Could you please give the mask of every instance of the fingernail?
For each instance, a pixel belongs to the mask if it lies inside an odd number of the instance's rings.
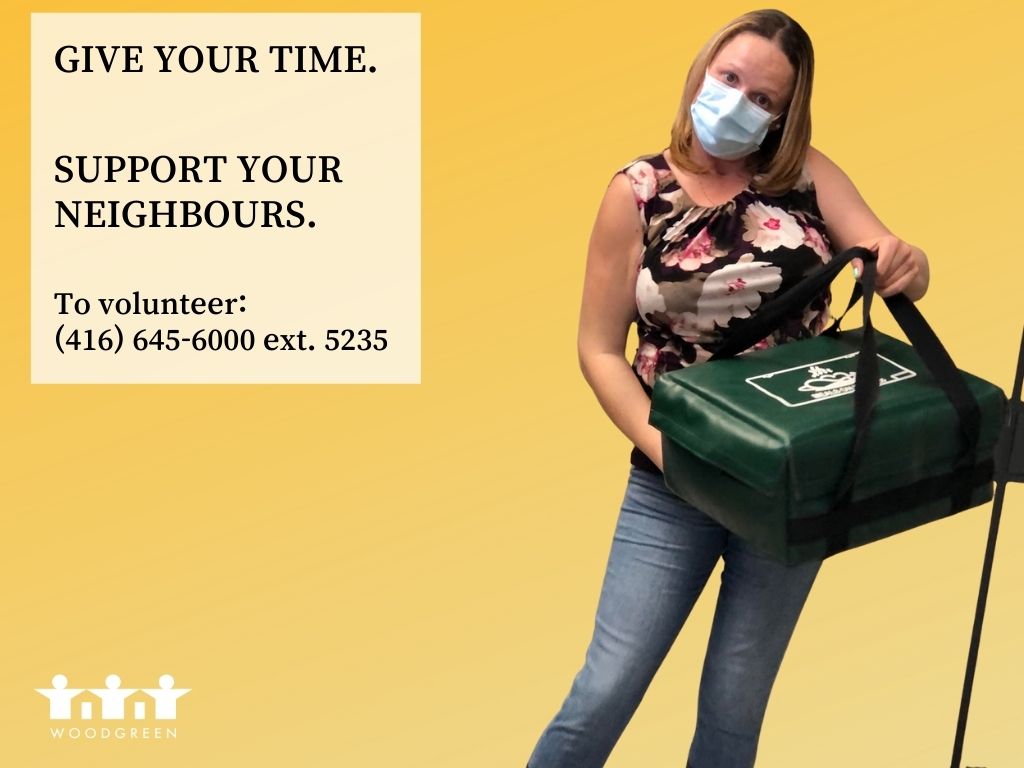
[[[858,278],[859,276],[859,271],[857,267],[853,267],[853,273],[855,278]]]

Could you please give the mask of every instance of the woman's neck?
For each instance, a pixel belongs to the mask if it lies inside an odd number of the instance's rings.
[[[697,163],[705,168],[708,173],[725,177],[749,177],[750,173],[747,167],[747,158],[741,158],[734,160],[726,160],[709,155],[695,138],[692,147],[691,156]]]

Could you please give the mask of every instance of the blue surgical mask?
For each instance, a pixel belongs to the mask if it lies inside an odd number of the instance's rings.
[[[715,157],[729,160],[741,158],[757,150],[764,139],[773,115],[753,103],[739,90],[720,82],[706,72],[702,89],[690,108],[695,133],[706,152]]]

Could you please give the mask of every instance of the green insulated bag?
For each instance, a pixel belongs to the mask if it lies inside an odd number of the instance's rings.
[[[993,498],[994,455],[1007,407],[1007,397],[998,386],[958,369],[911,300],[902,294],[882,298],[912,345],[872,329],[870,310],[875,285],[877,253],[856,246],[843,252],[736,326],[709,361],[659,375],[653,389],[650,423],[662,432],[665,483],[669,489],[769,555],[788,565],[825,557],[988,502]],[[838,331],[842,316],[820,335],[759,350],[750,348],[807,305],[856,256],[864,261],[864,273],[843,316],[863,294],[863,328]]]

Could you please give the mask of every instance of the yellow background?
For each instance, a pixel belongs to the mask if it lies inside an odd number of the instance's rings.
[[[628,467],[629,444],[604,415],[577,368],[575,336],[586,243],[598,202],[613,171],[634,156],[664,148],[689,61],[713,30],[751,6],[732,3],[527,2],[496,6],[448,0],[410,4],[308,2],[286,10],[421,11],[423,39],[423,372],[419,386],[29,386],[28,41],[29,11],[285,10],[277,3],[7,2],[3,7],[3,224],[7,278],[0,287],[3,333],[3,641],[0,762],[13,766],[522,766],[582,663]],[[920,307],[960,367],[1010,388],[1021,332],[1018,185],[1021,174],[1018,4],[982,1],[943,5],[887,0],[854,4],[803,2],[780,6],[804,25],[815,43],[814,144],[841,164],[888,227],[929,253],[933,282]],[[773,690],[760,745],[758,768],[948,765],[990,509],[987,505],[825,561]],[[965,753],[965,764],[1003,768],[1024,762],[1020,703],[1023,559],[1013,555],[1024,543],[1021,488],[1007,492]],[[132,688],[166,671],[194,691],[181,700],[176,742],[52,742],[40,688],[58,671],[91,687],[114,671]],[[717,570],[608,763],[611,768],[682,766],[692,733],[698,677],[718,584]],[[834,285],[835,303],[846,302],[853,279],[845,273]],[[899,335],[881,303],[875,325]]]

